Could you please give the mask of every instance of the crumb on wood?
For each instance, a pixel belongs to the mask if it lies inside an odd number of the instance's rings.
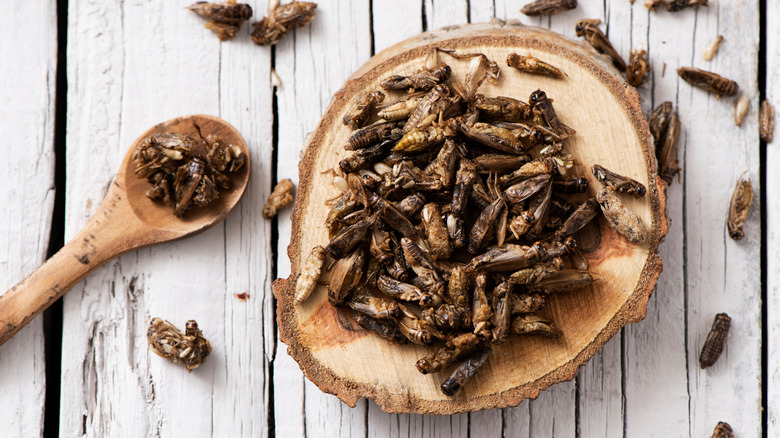
[[[242,292],[240,293],[235,293],[234,295],[238,300],[243,301],[247,301],[249,297],[249,294],[246,292]]]

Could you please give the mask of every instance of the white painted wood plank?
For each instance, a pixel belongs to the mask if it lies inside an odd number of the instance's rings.
[[[471,435],[488,438],[489,437],[494,437],[499,438],[503,437],[503,414],[501,409],[490,409],[492,410],[487,410],[475,412],[469,414],[469,430]]]
[[[373,2],[371,11],[372,17],[374,48],[375,54],[394,44],[419,34],[422,30],[422,17],[423,0],[398,0],[396,1],[379,1]]]
[[[464,437],[469,436],[469,420],[470,414],[456,414],[458,415],[441,416],[419,415],[412,415],[410,419],[410,436],[415,437],[445,438],[454,437]],[[477,432],[474,436],[480,436]]]
[[[241,203],[225,223],[226,287],[223,300],[225,308],[225,359],[227,373],[218,377],[215,383],[214,402],[214,430],[216,436],[241,436],[264,437],[268,432],[268,401],[272,384],[269,369],[275,354],[276,342],[275,314],[271,289],[272,240],[271,235],[271,222],[262,217],[262,208],[271,190],[272,151],[272,89],[270,81],[271,61],[271,48],[255,46],[250,37],[251,26],[244,25],[235,40],[220,45],[220,116],[234,125],[246,140],[250,150],[253,174]],[[265,1],[252,3],[257,16],[267,8]],[[236,294],[246,292],[247,300],[237,299]]]
[[[767,393],[766,397],[768,414],[767,436],[777,436],[780,432],[780,341],[780,269],[780,192],[780,146],[780,127],[775,132],[773,142],[766,145],[766,193],[767,283],[768,339],[763,340],[768,346],[767,376]],[[780,71],[780,5],[776,2],[767,2],[766,17],[766,50],[767,56],[766,65],[766,98],[776,109],[780,107],[780,81],[775,80],[776,72]],[[778,125],[780,120],[776,117],[774,122]]]
[[[424,10],[425,14],[424,18],[426,25],[426,30],[434,30],[443,27],[454,25],[462,25],[468,22],[468,16],[469,2],[466,0],[424,0]]]
[[[688,404],[688,380],[685,329],[685,299],[683,193],[687,174],[683,170],[680,183],[677,179],[667,189],[667,204],[670,228],[665,241],[658,250],[665,265],[657,286],[649,301],[646,319],[640,323],[627,326],[624,331],[625,352],[624,365],[626,435],[685,436],[689,435]],[[639,89],[645,114],[664,101],[672,101],[676,107],[683,104],[677,98],[678,89],[683,83],[675,72],[676,65],[689,65],[693,51],[693,27],[694,15],[689,12],[678,15],[663,12],[649,13],[643,5],[634,5],[631,14],[633,27],[631,49],[643,43],[651,60],[652,74],[646,84]],[[685,150],[691,130],[687,119],[683,118],[678,155],[681,167],[685,168]],[[663,431],[653,426],[660,422],[664,424]],[[664,61],[668,66],[663,74]]]
[[[718,2],[698,11],[686,11],[681,20],[695,14],[694,54],[685,64],[703,67],[735,80],[740,84],[740,91],[750,99],[753,110],[740,128],[733,123],[734,99],[719,99],[681,82],[679,94],[681,118],[687,126],[684,232],[686,236],[687,322],[691,436],[705,436],[719,420],[729,422],[738,436],[759,436],[761,432],[761,308],[760,273],[760,187],[755,183],[754,209],[745,226],[745,238],[737,243],[726,236],[725,218],[735,183],[745,170],[756,183],[759,173],[759,145],[755,110],[758,104],[757,75],[758,32],[759,24],[757,3],[748,1]],[[715,314],[726,311],[733,319],[727,345],[718,363],[706,370],[699,370],[698,356]],[[702,60],[699,52],[720,33],[726,40],[715,59],[710,64]]]
[[[579,414],[577,427],[579,436],[588,437],[623,437],[622,375],[620,366],[621,348],[621,338],[619,333],[611,339],[579,372],[576,378],[578,394],[578,406]]]
[[[443,416],[410,414],[390,415],[381,410],[372,400],[369,404],[368,425],[368,438],[383,438],[387,437],[400,438],[444,438],[464,436],[468,436],[471,428],[471,436],[499,436],[494,434],[483,434],[483,432],[474,432],[474,423],[469,418],[474,414],[462,414]],[[498,425],[500,430],[501,423],[499,418]],[[495,431],[495,426],[490,427]],[[498,412],[494,410],[488,412]]]
[[[634,9],[632,4],[628,2],[613,1],[604,3],[605,10],[604,15],[600,17],[603,22],[600,26],[610,41],[617,51],[622,57],[626,63],[628,63],[630,50],[632,49],[633,30],[632,13]],[[643,4],[637,4],[636,12],[640,15],[647,14],[646,8],[642,8]],[[572,26],[570,32],[574,33],[574,26]]]
[[[305,400],[305,428],[306,436],[323,437],[330,437],[361,438],[366,436],[366,430],[367,404],[366,400],[360,400],[355,408],[351,408],[334,396],[324,393],[312,383],[306,379],[304,386]],[[285,408],[281,405],[280,410]]]
[[[279,343],[277,353],[272,365],[274,370],[273,379],[275,416],[273,420],[276,435],[280,437],[304,437],[305,430],[304,383],[305,379],[297,363],[287,353],[285,344]]]
[[[44,261],[48,246],[54,195],[54,123],[57,41],[56,2],[48,0],[12,3],[6,14],[9,18],[0,30],[0,73],[0,136],[3,140],[6,186],[0,193],[0,255],[0,294],[21,280]],[[0,430],[9,436],[41,436],[43,432],[45,389],[46,391],[43,321],[38,317],[0,348],[0,404],[7,408],[0,411]]]
[[[531,437],[530,404],[534,401],[530,400],[525,400],[515,407],[502,409],[504,427],[503,436],[524,437]]]
[[[124,53],[114,48],[122,46],[123,35],[119,32],[123,25],[120,7],[85,3],[70,5],[69,15],[68,76],[69,83],[67,175],[74,175],[69,179],[66,194],[66,239],[72,236],[96,208],[105,192],[105,187],[124,153],[119,136]],[[109,290],[117,297],[113,274],[119,266],[112,263],[75,287],[64,299],[62,383],[60,421],[61,435],[68,436],[90,433],[97,434],[113,431],[117,424],[104,424],[111,419],[105,412],[111,402],[112,388],[103,385],[105,367],[117,366],[112,361],[120,357],[112,351],[113,338],[106,346],[106,336],[113,337]],[[122,394],[123,405],[147,418],[145,398],[153,393],[149,384],[141,386],[132,394]],[[140,293],[144,290],[143,279],[134,281],[134,291],[128,295],[128,283],[120,282],[122,304],[132,309],[131,302],[143,297],[142,293],[135,295],[135,286]],[[128,325],[138,323],[139,329],[144,325],[133,314],[130,318],[116,318],[128,340],[137,340],[140,348],[142,339]],[[127,429],[142,437],[161,426],[160,417],[153,419],[143,418],[143,422]],[[116,371],[125,371],[136,366],[133,349],[123,351],[123,366]],[[90,144],[100,144],[104,149],[99,156],[91,158]],[[81,307],[87,300],[93,304],[93,311],[83,312]],[[143,372],[139,384],[148,382],[149,375]],[[137,259],[137,254],[125,258]]]
[[[575,385],[573,381],[559,383],[542,392],[536,400],[531,401],[529,405],[530,429],[530,437],[575,437],[576,433],[575,404]]]
[[[513,11],[515,14],[507,14],[507,10],[511,10],[512,6],[508,6],[506,1],[478,0],[471,0],[469,3],[469,22],[471,23],[490,22],[494,17],[504,17],[516,15],[517,11]]]
[[[371,33],[369,3],[360,1],[333,1],[318,2],[316,17],[308,27],[294,31],[275,47],[275,66],[283,84],[277,91],[278,113],[278,152],[277,179],[289,178],[298,183],[298,163],[306,135],[314,130],[334,94],[352,72],[370,58]],[[325,394],[304,378],[296,363],[288,357],[280,360],[281,356],[286,354],[286,345],[278,343],[279,355],[274,363],[275,399],[275,426],[278,430],[304,432],[308,436],[365,436],[366,400],[359,401],[355,409],[350,408],[331,395]],[[277,249],[278,264],[277,275],[281,278],[289,277],[290,267],[287,252],[291,228],[289,208],[280,214],[278,220],[279,239]]]
[[[310,115],[299,124],[294,121],[298,105],[296,89],[297,82],[306,80],[296,76],[296,62],[295,49],[297,44],[311,39],[311,27],[316,25],[322,20],[320,4],[316,12],[317,16],[312,22],[309,28],[294,31],[270,50],[276,52],[275,69],[282,82],[275,92],[277,99],[277,118],[278,130],[277,153],[277,181],[286,178],[291,179],[297,187],[298,178],[297,165],[306,133],[301,127],[309,126],[308,130],[312,130],[318,116]],[[274,428],[279,436],[305,436],[306,425],[304,384],[305,378],[297,364],[287,353],[287,347],[277,339],[277,355],[273,358],[274,415]],[[277,278],[287,278],[290,273],[290,263],[287,253],[290,237],[290,209],[285,209],[277,215],[278,229],[278,239],[276,249]],[[309,101],[308,105],[301,103],[300,108],[309,107],[314,103]],[[303,111],[303,118],[307,116],[308,111]]]
[[[268,361],[262,349],[269,336],[268,257],[269,226],[256,215],[261,199],[244,202],[228,223],[189,239],[135,252],[108,264],[72,290],[65,298],[61,427],[62,435],[202,436],[223,434],[265,436],[268,384],[264,370]],[[117,4],[80,2],[69,5],[69,90],[67,236],[72,236],[99,204],[105,188],[132,140],[151,125],[177,116],[198,113],[221,115],[240,129],[249,142],[255,172],[248,195],[259,198],[270,189],[262,172],[270,167],[270,104],[268,51],[252,47],[244,30],[243,40],[221,44],[195,15],[182,9],[186,3],[129,2]],[[145,334],[149,316],[161,316],[181,327],[187,319],[196,319],[214,348],[206,363],[191,374],[148,352]],[[233,295],[239,292],[249,292],[248,302],[239,302]]]
[[[70,4],[68,14],[68,120],[67,151],[66,222],[65,239],[72,237],[99,204],[124,152],[119,140],[123,67],[123,52],[116,47],[122,47],[122,23],[121,7],[82,2]],[[103,414],[112,397],[112,389],[103,385],[103,369],[117,364],[104,362],[120,358],[111,351],[112,340],[106,352],[106,335],[113,336],[113,326],[98,323],[111,317],[109,289],[117,297],[112,273],[117,270],[117,264],[106,267],[73,288],[64,298],[60,428],[62,436],[105,433],[114,430],[115,425],[105,425],[102,420],[110,421],[108,416]],[[134,394],[122,394],[122,402],[126,408],[147,417],[145,397],[152,395],[151,384],[138,387]],[[127,429],[139,436],[150,435],[150,429],[158,429],[161,420],[144,418],[143,422]],[[125,306],[142,295],[128,294],[127,283],[120,283],[120,298]],[[126,326],[139,321],[134,317],[118,319],[129,339],[142,341]],[[137,365],[133,354],[125,350],[122,371]],[[97,156],[89,149],[92,144],[102,146],[102,152]],[[81,311],[86,298],[94,305],[91,311]],[[142,279],[135,282],[139,292],[144,288]],[[142,375],[138,382],[148,382],[148,374]],[[137,258],[136,254],[125,258]]]
[[[623,435],[623,398],[620,348],[623,334],[622,329],[605,345],[599,353],[581,368],[570,391],[559,390],[558,397],[569,397],[574,406],[575,412],[565,409],[555,410],[555,425],[562,424],[568,428],[555,429],[555,434],[579,434],[585,437],[615,437]],[[607,32],[611,31],[616,35],[630,35],[632,28],[631,20],[622,20],[609,14],[605,7],[612,8],[629,6],[628,2],[579,2],[576,10],[564,11],[550,17],[539,17],[541,25],[555,31],[576,39],[575,24],[580,18],[598,18],[606,23],[601,27]],[[619,53],[627,52],[621,45],[613,41]],[[539,422],[532,416],[532,423],[535,427]],[[534,426],[535,436],[547,436],[539,433]],[[566,420],[576,425],[573,431]],[[536,401],[531,403],[533,416],[534,411]],[[568,408],[568,404],[562,405]]]

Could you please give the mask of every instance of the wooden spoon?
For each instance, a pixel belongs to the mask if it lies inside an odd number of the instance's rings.
[[[222,221],[236,206],[245,192],[250,174],[249,152],[246,144],[237,130],[225,121],[209,115],[196,115],[176,118],[157,125],[143,133],[130,147],[103,202],[81,231],[59,251],[25,279],[0,296],[0,346],[29,322],[95,269],[123,254],[142,247],[183,238],[201,232]],[[199,135],[193,120],[205,135],[212,134],[220,136],[226,143],[239,146],[247,158],[245,165],[237,173],[230,175],[233,188],[222,192],[217,200],[205,207],[192,209],[182,219],[175,216],[172,208],[151,200],[145,194],[150,187],[149,183],[134,174],[135,166],[131,157],[137,145],[153,134],[173,132],[199,139]]]

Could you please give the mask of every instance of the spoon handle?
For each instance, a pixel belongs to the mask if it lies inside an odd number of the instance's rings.
[[[82,230],[62,248],[29,276],[0,296],[0,346],[4,343],[29,322],[95,269],[114,258],[131,250],[154,242],[155,233],[133,215],[123,190],[113,183],[111,189],[96,213],[90,218]]]

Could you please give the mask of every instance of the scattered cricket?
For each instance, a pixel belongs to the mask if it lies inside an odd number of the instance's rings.
[[[644,77],[650,68],[647,52],[642,48],[631,51],[628,65],[626,69],[626,74],[628,83],[635,87],[640,86],[646,78]]]
[[[188,9],[208,20],[204,26],[216,33],[220,41],[224,41],[229,40],[235,37],[243,23],[252,17],[253,11],[250,5],[242,3],[238,3],[234,0],[228,0],[221,3],[211,3],[203,1],[197,2],[188,7]]]
[[[667,129],[663,138],[663,142],[660,149],[657,150],[657,156],[659,160],[659,174],[669,185],[675,175],[679,175],[681,169],[678,165],[677,150],[681,128],[681,124],[677,112],[673,111],[671,114]]]
[[[735,240],[740,240],[744,237],[743,224],[746,219],[753,201],[753,188],[750,180],[745,173],[737,183],[730,204],[727,222],[727,226],[730,237]]]
[[[772,142],[775,122],[774,108],[766,99],[761,103],[759,119],[759,128],[760,138],[767,143]]]
[[[648,119],[648,123],[649,129],[653,137],[656,155],[658,162],[658,174],[665,180],[667,184],[671,184],[674,176],[679,175],[680,169],[678,165],[677,150],[681,126],[679,118],[671,102],[662,102],[651,114]]]
[[[718,74],[691,67],[680,67],[677,70],[679,76],[688,83],[704,90],[715,93],[718,97],[727,96],[732,96],[736,95],[739,89],[738,84],[734,81],[723,77]]]
[[[708,0],[648,0],[645,4],[648,9],[653,10],[660,6],[665,7],[670,12],[676,12],[689,7],[708,6]]]
[[[626,71],[626,63],[614,48],[602,31],[597,27],[601,20],[595,19],[582,19],[576,23],[575,30],[577,36],[584,37],[589,44],[600,53],[608,55],[612,60],[613,64],[622,72]]]
[[[203,337],[196,321],[192,320],[187,321],[184,334],[169,322],[158,318],[152,318],[147,333],[149,345],[154,353],[174,363],[184,366],[190,372],[202,364],[211,351],[211,347],[209,341]]]
[[[725,422],[718,422],[711,437],[712,438],[734,438],[733,430],[729,424]]]
[[[269,197],[262,211],[263,216],[268,219],[275,217],[279,211],[288,207],[292,203],[293,199],[294,185],[290,179],[283,179],[277,183]]]
[[[731,322],[731,318],[725,313],[718,313],[715,317],[710,331],[703,345],[699,360],[702,369],[712,366],[719,358],[725,346]]]
[[[549,15],[553,15],[562,11],[574,9],[577,7],[577,0],[538,0],[524,6],[521,10],[522,13],[528,16]]]
[[[269,15],[258,22],[254,24],[255,28],[251,34],[252,40],[258,45],[275,45],[291,30],[295,28],[302,28],[309,24],[314,18],[314,10],[317,6],[317,3],[307,2],[295,1],[282,5],[279,4],[279,0],[271,0],[269,4]]]

